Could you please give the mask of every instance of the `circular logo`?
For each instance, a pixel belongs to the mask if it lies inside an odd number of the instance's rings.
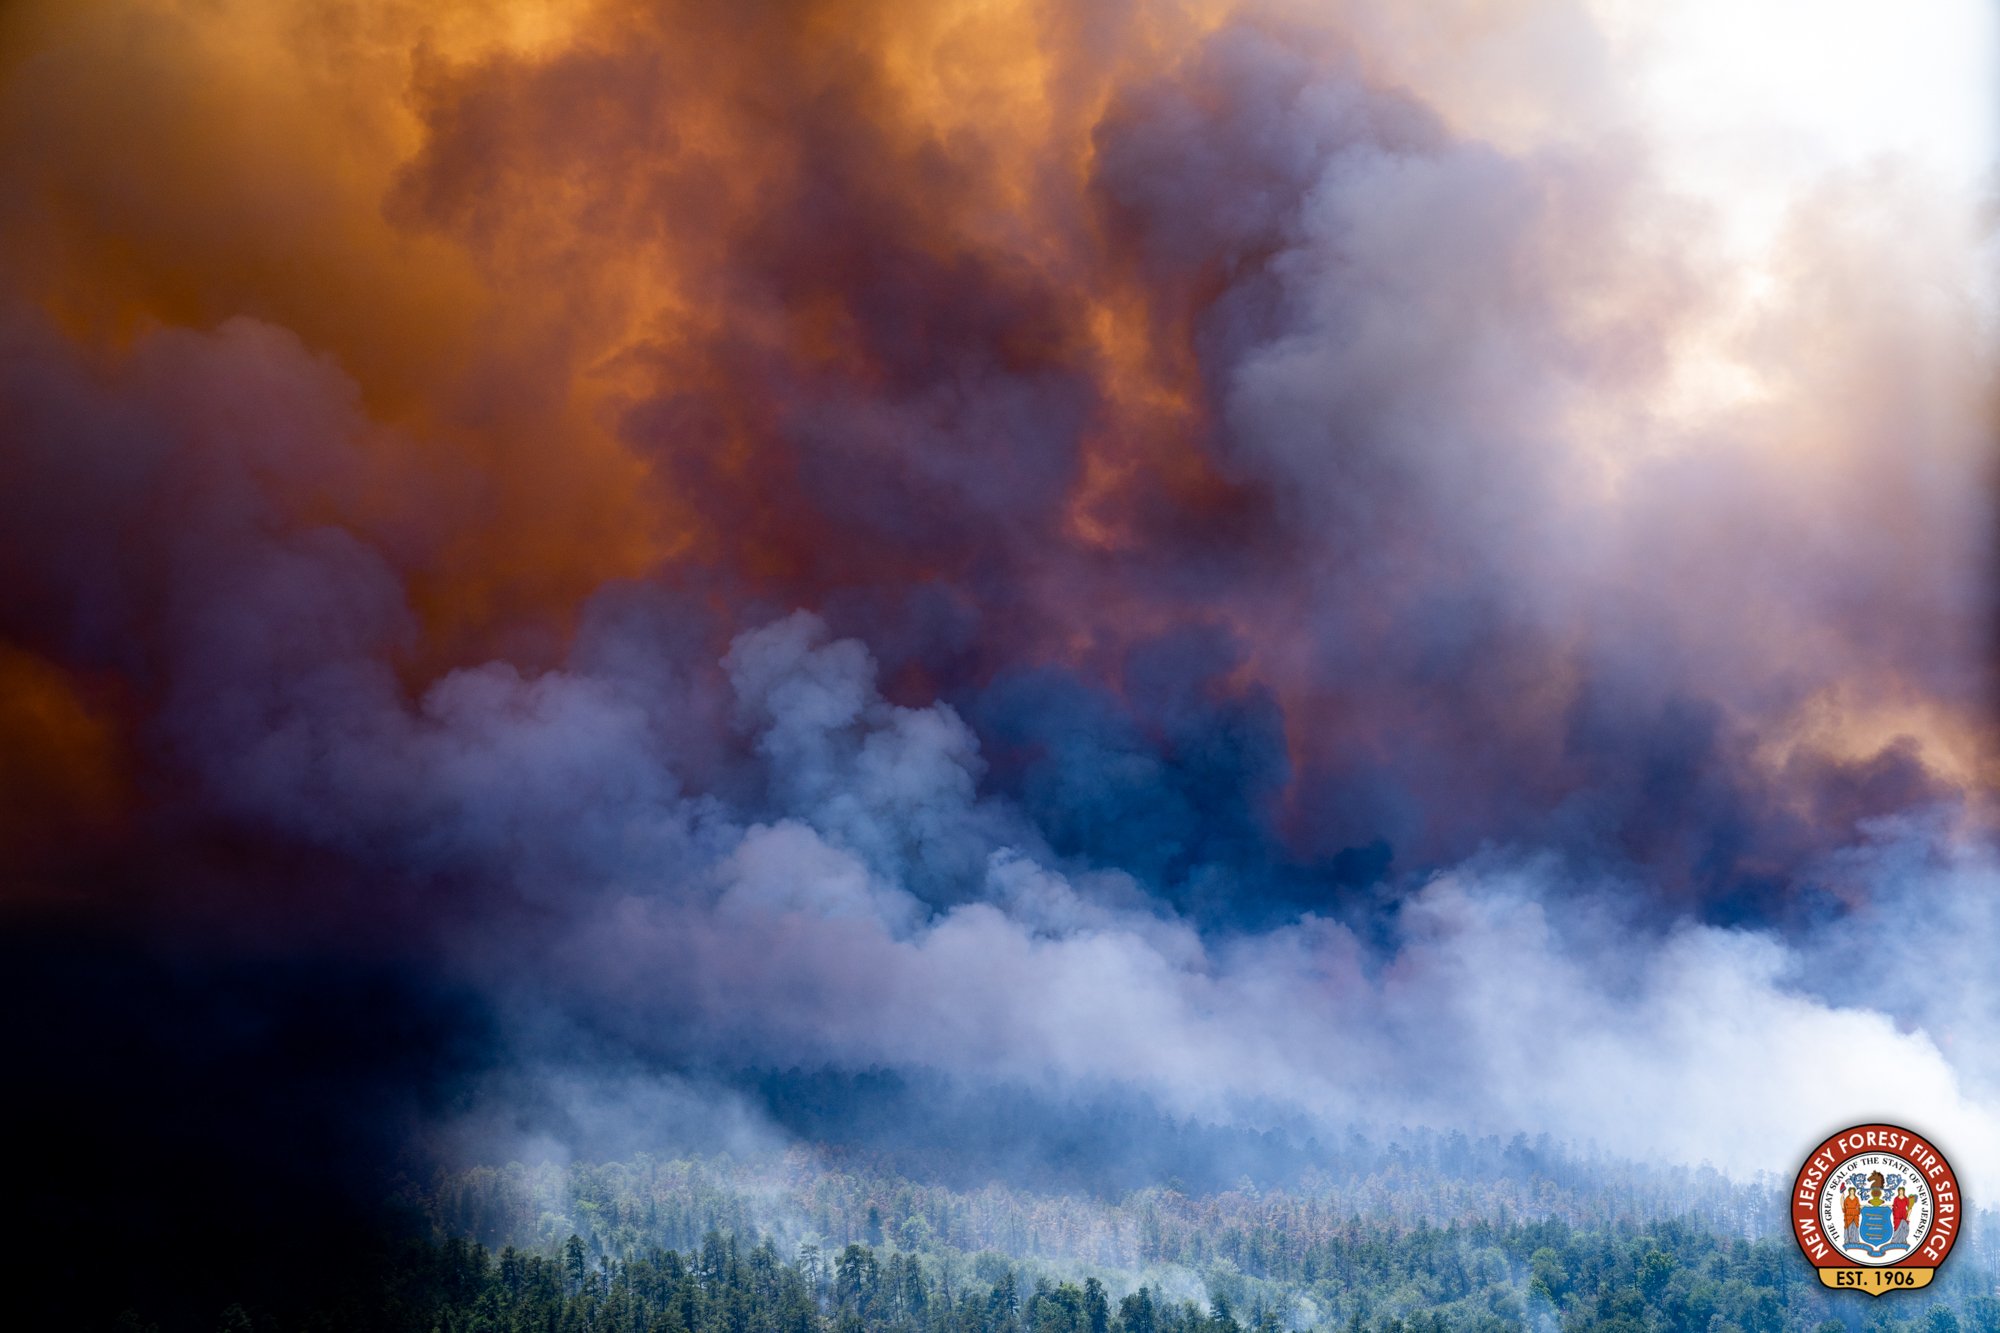
[[[1862,1124],[1840,1131],[1816,1147],[1799,1170],[1790,1204],[1795,1238],[1827,1287],[1859,1289],[1872,1295],[1926,1286],[1955,1243],[1965,1206],[1953,1171],[1941,1152],[1921,1134],[1893,1124]]]

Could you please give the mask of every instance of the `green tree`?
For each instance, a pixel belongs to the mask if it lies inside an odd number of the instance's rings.
[[[1083,1303],[1086,1333],[1108,1333],[1110,1317],[1105,1289],[1103,1285],[1095,1276],[1086,1279],[1083,1290]]]
[[[1157,1333],[1157,1309],[1149,1286],[1141,1285],[1136,1291],[1121,1300],[1119,1314],[1124,1333]]]

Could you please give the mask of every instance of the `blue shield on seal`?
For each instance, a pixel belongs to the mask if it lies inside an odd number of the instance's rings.
[[[1894,1229],[1891,1206],[1882,1205],[1873,1206],[1865,1205],[1860,1209],[1858,1232],[1860,1240],[1871,1251],[1879,1253],[1892,1238]]]

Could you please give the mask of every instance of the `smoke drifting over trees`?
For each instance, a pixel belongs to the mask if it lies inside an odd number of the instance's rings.
[[[11,1038],[37,1121],[184,1145],[194,1122],[150,1120],[162,1095],[222,1105],[229,1155],[306,1136],[352,1181],[415,1158],[784,1139],[766,1072],[890,1070],[946,1100],[1027,1088],[1055,1127],[1065,1104],[1126,1098],[1176,1122],[1546,1133],[1645,1160],[1775,1171],[1826,1128],[1908,1107],[1982,1192],[2000,1188],[2000,926],[1993,828],[1993,237],[1965,183],[1912,161],[1836,162],[1787,182],[1766,246],[1746,256],[1731,198],[1677,172],[1681,144],[1626,89],[1641,61],[1604,5],[1440,6],[1435,32],[1406,31],[1385,7],[603,3],[420,13],[398,3],[188,4],[13,5],[0,34],[0,850],[9,951],[17,1000],[49,1025]]]

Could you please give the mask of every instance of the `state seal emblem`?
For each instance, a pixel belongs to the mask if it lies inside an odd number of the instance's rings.
[[[1817,1146],[1799,1170],[1791,1200],[1791,1220],[1796,1241],[1827,1287],[1856,1289],[1872,1295],[1927,1286],[1955,1243],[1965,1206],[1954,1171],[1940,1151],[1926,1137],[1894,1124],[1862,1124],[1840,1131]]]

